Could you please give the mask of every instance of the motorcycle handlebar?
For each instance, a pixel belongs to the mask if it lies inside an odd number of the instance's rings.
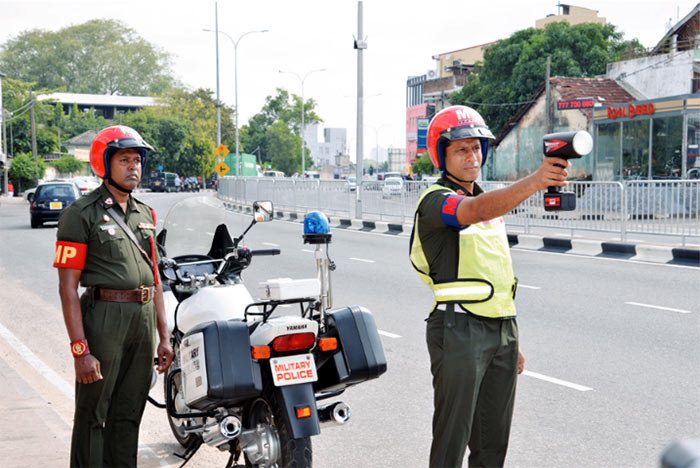
[[[282,251],[279,249],[264,249],[262,250],[252,250],[251,252],[251,256],[279,255]]]

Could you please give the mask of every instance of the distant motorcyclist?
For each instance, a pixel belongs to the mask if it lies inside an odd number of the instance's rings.
[[[494,137],[478,112],[466,106],[452,106],[441,111],[432,119],[428,131],[428,150],[433,165],[442,172],[442,177],[422,194],[417,205],[411,241],[410,259],[415,270],[433,291],[435,303],[427,320],[427,341],[433,377],[434,397],[433,438],[430,454],[430,467],[461,467],[467,444],[470,449],[469,466],[490,467],[502,466],[506,457],[518,373],[523,372],[524,358],[519,352],[514,296],[517,282],[513,272],[505,226],[501,217],[539,190],[566,184],[568,162],[559,158],[546,158],[536,172],[505,188],[484,192],[476,182],[487,156],[488,142]]]
[[[130,194],[139,184],[146,152],[152,149],[135,130],[121,125],[100,130],[92,143],[90,154],[90,164],[96,176],[104,178],[104,184],[67,207],[59,219],[54,266],[58,268],[60,297],[66,326],[71,343],[76,377],[76,399],[70,463],[71,467],[136,466],[139,427],[149,389],[153,367],[155,329],[161,339],[157,349],[160,373],[168,368],[173,355],[165,317],[162,289],[154,266],[158,259],[154,241],[155,229],[155,212]],[[78,296],[78,285],[88,288],[82,296]]]

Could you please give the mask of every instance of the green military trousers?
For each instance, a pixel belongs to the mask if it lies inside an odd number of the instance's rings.
[[[100,362],[103,379],[91,384],[76,383],[75,410],[71,449],[71,467],[136,467],[139,427],[150,387],[153,369],[155,320],[155,308],[152,301],[146,304],[96,301],[83,294],[81,305],[85,333],[91,352]]]
[[[433,438],[430,454],[430,467],[461,467],[467,445],[470,450],[469,467],[503,467],[507,450],[516,389],[518,358],[518,333],[516,319],[484,319],[470,314],[454,312],[454,306],[448,305],[446,311],[435,309],[427,320],[427,341],[431,362],[434,393]]]

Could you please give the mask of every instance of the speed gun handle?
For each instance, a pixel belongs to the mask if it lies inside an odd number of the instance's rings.
[[[592,150],[593,142],[591,135],[587,132],[582,130],[581,131],[553,133],[543,136],[543,152],[546,157],[557,157],[568,160],[581,158],[587,154]],[[544,196],[544,205],[545,211],[571,211],[576,209],[576,195],[572,192],[565,192],[561,191],[560,187],[550,186]],[[559,164],[554,164],[559,167],[565,167]]]

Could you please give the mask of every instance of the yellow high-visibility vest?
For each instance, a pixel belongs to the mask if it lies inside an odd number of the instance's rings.
[[[507,318],[517,316],[513,298],[517,282],[514,276],[505,225],[502,217],[470,225],[459,232],[459,257],[457,278],[435,283],[430,275],[430,269],[418,233],[418,207],[426,195],[438,190],[447,190],[454,193],[450,188],[434,184],[422,194],[417,204],[411,244],[410,259],[414,268],[423,281],[430,287],[433,292],[436,305],[449,303],[460,305],[475,315],[491,318]]]

